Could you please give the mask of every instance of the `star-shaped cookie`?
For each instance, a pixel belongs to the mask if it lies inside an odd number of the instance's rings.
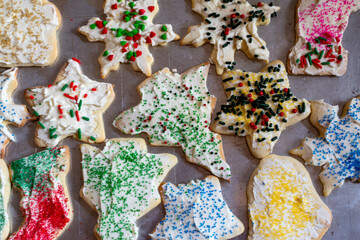
[[[21,127],[28,122],[35,119],[28,111],[25,105],[18,105],[13,103],[12,99],[12,95],[18,84],[17,79],[18,68],[13,68],[8,70],[7,70],[0,74],[0,147],[1,157],[4,157],[7,144],[11,141],[15,141],[15,136],[8,130],[7,125],[12,124]]]
[[[51,240],[59,237],[71,222],[73,215],[71,203],[66,182],[66,176],[69,170],[69,163],[70,155],[68,147],[62,146],[60,147],[50,148],[27,157],[12,162],[10,168],[11,181],[14,187],[20,191],[22,196],[20,203],[20,207],[25,218],[19,229],[9,237],[9,240],[29,239],[46,239]]]
[[[227,180],[231,178],[230,168],[225,161],[222,145],[221,136],[212,132],[209,128],[209,124],[211,120],[211,114],[215,105],[216,98],[209,94],[206,84],[206,81],[209,69],[209,63],[206,63],[192,68],[180,75],[171,73],[168,68],[166,68],[156,73],[138,86],[138,90],[142,97],[140,104],[120,114],[114,121],[114,126],[120,129],[127,134],[138,134],[145,131],[149,136],[150,144],[154,145],[169,146],[177,146],[182,147],[188,161],[203,166],[214,174]]]
[[[58,48],[57,31],[61,25],[61,16],[59,11],[54,4],[48,2],[48,0],[2,0],[0,7],[0,34],[1,38],[0,45],[0,67],[29,66],[45,66],[50,65],[58,58]]]
[[[46,87],[36,87],[25,90],[25,97],[29,104],[33,107],[35,115],[39,117],[38,125],[36,129],[35,140],[36,144],[40,147],[54,147],[62,140],[68,136],[72,136],[82,141],[94,143],[103,142],[105,138],[105,133],[103,123],[102,114],[112,102],[115,96],[112,85],[107,83],[97,82],[90,79],[83,74],[77,59],[70,59],[63,67],[60,71],[53,85],[49,85]]]
[[[348,57],[348,52],[343,48],[342,43],[343,36],[349,21],[350,13],[360,10],[360,1],[356,0],[328,0],[324,1],[314,0],[298,0],[296,15],[296,43],[290,51],[288,59],[288,70],[290,74],[323,75],[334,75],[339,76],[344,75],[347,69]]]
[[[234,59],[235,50],[242,50],[249,57],[269,62],[269,52],[264,41],[259,36],[257,32],[258,26],[270,24],[271,17],[276,16],[281,7],[273,6],[272,2],[270,5],[260,2],[254,5],[249,4],[246,0],[227,1],[217,0],[192,0],[193,11],[197,13],[203,17],[203,22],[199,25],[195,25],[190,27],[186,36],[182,39],[181,44],[191,44],[198,47],[208,42],[214,45],[210,60],[216,65],[217,74],[221,75],[226,70],[232,70],[235,64]]]
[[[294,124],[307,117],[310,113],[310,104],[307,100],[296,98],[292,93],[284,64],[280,61],[275,61],[267,65],[260,73],[245,72],[241,70],[229,71],[223,75],[223,85],[228,99],[226,104],[221,105],[221,109],[212,125],[213,130],[219,133],[240,136],[246,136],[247,142],[253,155],[258,158],[262,158],[271,152],[281,133],[286,127]]]
[[[98,211],[99,216],[95,229],[95,233],[99,239],[137,239],[138,233],[138,229],[136,225],[137,220],[159,204],[161,200],[158,191],[160,183],[177,163],[177,159],[174,155],[168,154],[153,154],[147,153],[146,142],[142,139],[119,139],[108,140],[102,151],[89,145],[81,145],[81,150],[83,158],[82,165],[83,169],[84,185],[81,191],[81,195],[94,209]]]
[[[253,173],[250,179],[247,190],[248,202],[249,230],[248,240],[256,240],[260,239],[275,240],[288,240],[292,239],[313,240],[320,240],[329,228],[332,221],[332,215],[330,210],[320,198],[313,185],[309,174],[303,165],[294,158],[274,155],[270,155],[261,160],[258,166]]]
[[[110,71],[114,71],[118,69],[121,63],[131,63],[134,70],[143,72],[147,77],[152,75],[151,67],[154,60],[152,55],[148,48],[151,46],[163,46],[172,41],[181,38],[173,32],[171,24],[154,24],[152,21],[159,9],[157,0],[105,0],[104,5],[104,11],[107,17],[104,21],[96,17],[89,20],[87,25],[81,27],[77,30],[88,37],[88,41],[101,41],[105,43],[105,51],[99,56],[98,60],[101,66],[101,75],[104,79]]]
[[[346,179],[350,179],[353,181],[360,181],[360,97],[351,99],[345,106],[341,117],[338,116],[339,106],[333,106],[326,103],[321,100],[311,102],[312,113],[310,117],[310,121],[319,131],[320,135],[316,138],[305,138],[299,148],[291,150],[290,153],[302,157],[307,164],[324,167],[319,176],[324,186],[323,194],[327,197],[334,188],[341,187]]]
[[[187,184],[180,184],[176,186],[171,183],[165,183],[161,186],[160,191],[166,214],[165,218],[158,224],[154,231],[150,236],[155,240],[166,239],[195,239],[200,240],[211,239],[213,240],[220,239],[224,240],[233,238],[239,235],[244,231],[244,227],[240,220],[233,214],[224,200],[222,194],[219,179],[213,176],[209,176],[202,180],[192,181]]]

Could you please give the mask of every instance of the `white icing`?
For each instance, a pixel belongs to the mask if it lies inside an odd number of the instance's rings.
[[[297,170],[291,161],[274,156],[271,156],[261,161],[262,166],[253,179],[253,202],[249,204],[250,221],[252,221],[249,240],[253,239],[300,240],[308,240],[317,239],[321,231],[325,228],[329,227],[331,223],[331,214],[321,201],[320,199],[314,197],[315,190],[307,173]]]
[[[53,147],[57,145],[62,139],[68,136],[74,136],[78,137],[78,129],[81,129],[82,140],[95,142],[90,137],[99,138],[99,131],[102,127],[102,117],[100,113],[113,99],[113,88],[111,84],[93,81],[83,74],[79,64],[73,60],[69,60],[60,81],[55,83],[55,85],[50,87],[39,87],[28,90],[27,94],[31,94],[34,97],[33,102],[33,108],[40,116],[39,122],[46,128],[38,127],[37,137],[44,142],[46,146]],[[57,128],[53,134],[58,136],[51,138],[49,132],[50,128]],[[73,97],[78,96],[78,100],[68,98],[63,94],[67,94]],[[79,112],[80,121],[77,122],[76,111]],[[73,110],[75,116],[71,118],[70,110]],[[67,83],[68,86],[63,92],[62,89]],[[59,108],[59,104],[63,112],[61,115]],[[73,86],[77,86],[74,90],[71,86],[73,81]],[[79,108],[82,100],[81,111]],[[89,118],[89,121],[82,118]]]
[[[209,65],[205,64],[189,70],[181,75],[172,73],[167,69],[161,70],[152,77],[143,82],[140,89],[142,100],[139,105],[128,110],[119,115],[114,121],[114,125],[125,133],[130,134],[137,134],[143,132],[147,133],[150,137],[150,143],[157,145],[178,146],[182,147],[188,160],[204,167],[208,169],[215,175],[229,180],[231,175],[229,166],[221,156],[221,141],[218,134],[214,133],[209,130],[209,124],[211,120],[211,111],[212,113],[211,100],[214,97],[209,94],[206,85],[206,81]]]
[[[171,183],[166,183],[162,186],[163,192],[164,206],[166,211],[166,215],[164,219],[160,221],[153,233],[149,235],[155,240],[178,239],[214,240],[219,239],[229,239],[239,235],[243,230],[243,225],[231,211],[223,199],[218,180],[213,178],[207,178],[201,181],[197,180],[196,182],[192,181],[187,184],[180,184],[176,186]]]
[[[83,158],[82,164],[83,168],[84,185],[82,192],[86,198],[95,206],[99,214],[97,232],[102,239],[137,239],[138,233],[138,228],[135,223],[138,218],[144,213],[154,207],[154,203],[160,203],[160,197],[158,191],[158,186],[167,173],[175,165],[169,161],[170,155],[148,154],[138,141],[131,140],[125,141],[110,140],[106,144],[103,151],[86,145],[81,146]]]
[[[46,0],[0,0],[0,20],[1,24],[0,31],[0,66],[7,66],[46,65],[51,64],[56,57],[57,53],[57,45],[56,32],[61,23],[61,18],[55,6]]]
[[[203,0],[192,0],[193,4],[193,10],[199,14],[205,19],[209,20],[211,23],[205,21],[198,25],[192,26],[187,34],[182,41],[187,44],[190,43],[198,46],[208,42],[214,46],[211,58],[212,62],[216,65],[218,75],[225,70],[233,67],[234,55],[236,50],[243,50],[250,57],[267,61],[269,60],[269,52],[264,41],[259,36],[257,32],[257,26],[269,24],[271,15],[281,9],[279,7],[271,6],[267,4],[263,4],[259,7],[255,7],[249,4],[246,0],[232,1],[228,3],[218,0],[207,1]],[[230,30],[226,39],[223,38],[224,28],[221,26],[228,26],[230,23],[231,15],[237,12],[239,16],[234,17],[232,21],[241,21],[242,23],[235,28],[229,27]],[[252,21],[249,21],[249,16],[254,16],[249,12],[254,11],[263,11],[265,19],[262,22],[262,17],[254,17]],[[220,16],[212,16],[213,12]],[[214,30],[209,30],[209,27],[214,27]],[[233,26],[238,25],[234,22]],[[236,12],[232,11],[236,8]],[[243,18],[240,14],[244,14]],[[225,43],[228,46],[224,47]],[[239,40],[237,37],[241,37]]]
[[[142,71],[145,75],[150,76],[151,74],[151,66],[153,62],[153,58],[148,48],[149,45],[153,46],[164,45],[167,43],[177,39],[179,37],[173,32],[171,24],[152,24],[152,18],[156,15],[158,6],[156,0],[137,0],[139,1],[125,0],[119,2],[116,0],[106,0],[104,7],[105,14],[107,15],[105,27],[108,31],[107,35],[103,33],[103,28],[99,29],[97,26],[94,30],[90,26],[101,20],[98,18],[93,18],[89,20],[88,24],[79,28],[79,31],[88,37],[89,41],[101,41],[105,42],[105,51],[109,51],[107,56],[100,55],[99,62],[102,68],[101,73],[102,77],[104,77],[112,70],[116,70],[119,63],[124,63],[131,62],[135,70]],[[116,37],[117,31],[111,29],[119,29],[126,30],[130,32],[136,29],[138,29],[141,36],[138,40],[127,40],[125,35]],[[144,15],[138,15],[127,22],[123,19],[125,11],[131,11],[132,9],[138,12],[144,9]],[[127,55],[130,52],[135,52],[137,51],[141,51],[141,56],[137,56],[134,61],[127,59]],[[143,30],[136,28],[134,25],[137,21],[141,21],[144,26]],[[149,37],[151,32],[155,33],[157,35],[151,38],[151,43],[147,43],[146,38]],[[127,47],[123,47],[120,43],[123,41],[130,44]],[[155,10],[151,12],[148,7],[155,7]],[[165,31],[161,30],[164,25],[168,29]],[[117,9],[112,8],[113,4],[117,4]],[[166,34],[166,39],[161,38],[162,34]],[[130,2],[135,4],[133,8],[130,7]],[[114,56],[112,60],[107,57],[110,55]],[[147,16],[146,20],[141,18]],[[124,49],[128,50],[125,52],[121,51]]]

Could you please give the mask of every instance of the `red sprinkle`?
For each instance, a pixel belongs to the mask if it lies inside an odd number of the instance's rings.
[[[240,18],[245,18],[245,16],[246,15],[242,14],[241,13]]]
[[[50,84],[49,83],[48,88],[52,87],[52,84]]]
[[[150,37],[147,37],[146,39],[146,43],[148,43],[148,44],[152,43],[152,41]]]
[[[264,94],[263,91],[260,91],[259,94],[261,96],[265,95]]]
[[[79,86],[75,85],[73,88],[73,91],[76,91],[76,88]]]
[[[109,55],[108,58],[109,61],[112,61],[114,56],[115,55]]]
[[[240,86],[238,87],[242,87],[244,85],[241,81],[238,85]]]
[[[263,3],[262,2],[258,2],[257,6],[258,4],[258,8],[259,7],[263,6]]]
[[[130,61],[133,62],[137,59],[133,56],[131,56]]]
[[[270,94],[274,94],[275,92],[276,91],[272,90],[271,89]]]
[[[252,108],[251,111],[254,112],[256,111],[256,108]]]
[[[118,5],[116,4],[114,4],[110,7],[115,10],[118,8]]]
[[[60,114],[63,114],[63,109],[62,111],[61,105],[58,105],[58,109]]]
[[[75,113],[77,120],[77,121],[81,121],[80,120],[79,112],[77,110]]]
[[[74,83],[73,80],[70,84],[70,88],[73,88]]]
[[[127,52],[127,50],[128,49],[124,48],[122,50],[123,54],[125,52]]]
[[[253,95],[249,93],[247,96],[249,98],[253,97],[251,96]]]
[[[107,34],[108,32],[107,28],[105,28],[102,30],[102,34]]]
[[[152,31],[150,33],[150,38],[152,38],[156,36],[156,33]]]
[[[231,18],[235,18],[237,16],[235,14],[231,14],[230,16]]]
[[[138,43],[134,43],[133,46],[135,49],[138,47]]]
[[[81,61],[78,59],[73,57],[72,60],[73,60],[79,63],[80,65]]]
[[[34,100],[32,99],[36,98],[32,95],[30,95],[30,99]]]
[[[139,57],[142,55],[142,52],[138,50],[137,52],[136,50],[136,56]]]
[[[152,12],[155,10],[155,7],[153,6],[149,6],[148,9],[151,13]]]
[[[139,15],[143,15],[145,12],[145,10],[144,9],[140,9],[139,11]]]
[[[102,29],[104,26],[102,21],[98,20],[94,23],[96,24],[98,28]]]
[[[127,40],[130,41],[132,40],[132,37],[130,36],[128,36],[124,38]]]
[[[292,112],[293,113],[297,113],[297,109],[293,109]]]
[[[87,98],[88,94],[84,94],[84,98]]]
[[[70,99],[75,100],[75,98],[66,93],[64,93],[64,96]]]
[[[288,88],[284,88],[283,90],[284,92],[288,92]]]
[[[92,88],[91,91],[97,91],[97,88]]]
[[[338,49],[338,54],[341,54],[342,52],[342,47],[340,45]]]
[[[280,116],[284,116],[284,113],[282,112],[279,113]]]

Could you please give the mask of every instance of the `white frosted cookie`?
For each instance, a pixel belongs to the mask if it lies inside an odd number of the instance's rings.
[[[84,75],[77,59],[70,59],[63,67],[60,71],[53,85],[45,87],[36,87],[25,90],[25,97],[28,103],[33,107],[35,115],[39,117],[39,120],[35,135],[35,142],[40,147],[53,147],[66,137],[71,136],[85,142],[94,143],[104,142],[105,138],[105,133],[103,123],[102,115],[113,101],[115,96],[112,84],[94,81]]]
[[[172,168],[176,165],[177,159],[174,155],[168,154],[153,154],[147,153],[146,143],[143,139],[137,138],[131,138],[123,139],[120,138],[108,140],[103,150],[85,144],[81,145],[84,184],[80,194],[99,214],[96,227],[94,231],[98,239],[137,239],[138,235],[138,227],[135,225],[137,220],[159,204],[161,200],[158,192],[158,188],[161,182]]]
[[[223,178],[229,180],[231,176],[230,167],[225,161],[225,157],[223,152],[221,136],[213,132],[208,128],[211,120],[211,114],[215,105],[216,98],[209,94],[206,83],[210,63],[205,63],[192,68],[182,74],[172,73],[166,68],[156,73],[138,86],[138,90],[142,97],[140,104],[120,114],[114,121],[114,126],[118,128],[127,134],[137,134],[144,132],[148,134],[150,140],[150,144],[164,146],[177,146],[182,147],[188,161],[200,165],[209,170],[213,174]]]
[[[7,126],[9,124],[15,125],[21,127],[27,123],[27,122],[36,119],[28,111],[25,105],[20,105],[14,104],[12,99],[12,95],[18,85],[17,78],[18,68],[12,68],[1,73],[0,76],[0,153],[1,157],[4,157],[7,144],[11,141],[15,141],[15,137],[9,130]]]
[[[360,4],[360,0],[299,0],[297,5],[296,18],[296,42],[294,46],[290,51],[287,64],[288,70],[290,74],[323,75],[334,75],[339,76],[344,75],[347,69],[348,57],[348,52],[343,48],[342,43],[343,35],[348,23],[350,14],[359,10]]]
[[[232,70],[235,64],[234,59],[235,50],[241,50],[246,53],[248,57],[269,62],[269,52],[264,41],[259,36],[257,31],[258,26],[270,24],[271,17],[276,16],[281,7],[273,6],[273,3],[267,4],[260,2],[254,5],[249,4],[246,0],[227,1],[217,0],[192,0],[192,5],[193,11],[197,13],[203,17],[203,22],[199,25],[195,25],[190,27],[186,36],[182,39],[181,44],[191,44],[198,47],[208,42],[214,45],[210,60],[216,65],[217,74],[221,75],[226,70]]]
[[[259,73],[247,72],[240,70],[229,71],[223,75],[223,85],[228,99],[225,105],[221,105],[221,111],[218,113],[212,126],[213,130],[219,133],[240,136],[246,136],[247,142],[252,153],[255,157],[260,158],[264,157],[272,152],[274,146],[278,140],[282,131],[287,127],[296,123],[307,117],[310,113],[310,103],[305,99],[298,99],[292,94],[289,81],[284,64],[280,61],[273,61],[265,67]]]
[[[248,202],[249,228],[249,233],[248,240],[296,240],[320,240],[331,225],[332,217],[331,211],[327,207],[320,198],[315,189],[308,173],[304,166],[294,158],[274,155],[270,155],[261,160],[258,166],[253,173],[250,179],[247,190]]]
[[[101,75],[104,79],[110,71],[118,70],[120,63],[131,63],[134,70],[143,72],[147,77],[152,75],[151,67],[154,61],[152,54],[149,50],[149,46],[163,46],[174,40],[181,38],[173,32],[171,24],[154,24],[152,21],[159,9],[157,0],[104,0],[104,11],[107,17],[104,21],[97,17],[90,19],[86,25],[79,28],[78,31],[87,36],[89,41],[101,41],[105,43],[105,51],[99,56],[98,60],[101,66]]]
[[[244,227],[242,223],[231,211],[223,198],[219,179],[213,176],[209,176],[202,180],[192,181],[187,184],[183,184],[175,185],[171,183],[165,183],[161,186],[160,191],[166,214],[163,220],[157,225],[152,234],[150,234],[151,238],[155,240],[172,239],[221,240],[231,239],[243,233]]]
[[[20,208],[24,216],[24,221],[18,230],[9,237],[9,240],[39,239],[53,240],[57,239],[70,224],[73,217],[73,212],[66,182],[66,177],[69,170],[69,165],[70,154],[67,146],[60,146],[62,147],[50,148],[45,150],[15,161],[11,163],[10,167],[11,181],[14,187],[20,191],[22,196],[20,203]]]
[[[8,205],[10,197],[11,187],[9,175],[8,167],[4,160],[0,159],[0,239],[3,240],[7,239],[10,229],[10,222],[8,213]]]
[[[61,16],[59,11],[54,4],[50,3],[46,0],[0,0],[0,34],[1,38],[0,45],[0,67],[29,66],[45,66],[50,65],[58,58],[58,46],[57,31],[61,25]]]
[[[351,99],[345,106],[341,117],[338,116],[339,106],[333,106],[326,103],[321,100],[311,102],[312,113],[310,117],[310,121],[319,131],[319,137],[315,138],[306,138],[299,147],[290,151],[290,153],[299,156],[304,159],[305,163],[317,166],[324,166],[319,176],[324,186],[323,194],[327,197],[334,188],[341,187],[346,179],[354,181],[360,181],[360,175],[360,97]]]

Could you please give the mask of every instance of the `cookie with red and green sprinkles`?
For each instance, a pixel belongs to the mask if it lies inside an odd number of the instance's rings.
[[[210,58],[212,63],[216,65],[217,74],[221,75],[225,71],[232,70],[235,66],[234,55],[237,49],[243,51],[249,58],[253,58],[258,60],[262,60],[268,63],[269,59],[269,53],[265,41],[261,39],[257,32],[258,26],[268,25],[273,17],[277,16],[280,7],[274,6],[273,3],[268,4],[261,2],[252,5],[245,0],[191,0],[193,11],[197,13],[203,17],[203,22],[199,25],[195,25],[190,27],[186,36],[182,39],[181,44],[191,44],[197,47],[201,46],[206,43],[214,45],[212,53]]]
[[[150,140],[150,144],[154,145],[169,146],[177,146],[182,148],[188,161],[199,165],[207,169],[213,174],[224,179],[229,180],[231,176],[229,165],[226,163],[223,151],[221,136],[211,131],[209,127],[211,119],[211,114],[215,105],[216,98],[209,93],[206,84],[210,63],[205,63],[192,68],[182,74],[173,73],[167,68],[156,73],[138,86],[138,90],[142,97],[140,104],[120,114],[114,121],[114,126],[118,128],[126,134],[138,134],[144,132],[148,134]]]
[[[138,228],[135,222],[160,203],[161,199],[158,190],[160,184],[169,172],[177,163],[177,159],[174,155],[168,154],[151,154],[147,152],[146,143],[143,139],[137,138],[130,138],[124,139],[119,138],[107,140],[103,150],[85,144],[81,145],[84,184],[80,194],[98,213],[98,219],[94,231],[98,239],[137,239],[138,235]]]
[[[74,58],[67,61],[59,73],[54,83],[47,86],[30,88],[25,91],[25,98],[34,110],[33,114],[39,118],[35,135],[35,142],[40,147],[53,147],[57,145],[66,137],[71,136],[85,142],[92,143],[97,143],[105,141],[105,133],[103,123],[102,114],[107,109],[114,99],[115,95],[112,84],[94,81],[90,79],[82,72],[79,59]]]
[[[19,229],[8,238],[12,240],[24,240],[22,239],[33,240],[37,239],[52,240],[57,239],[70,223],[72,219],[73,213],[66,182],[66,176],[69,170],[69,161],[70,155],[68,147],[62,146],[60,147],[50,148],[43,151],[15,161],[10,166],[11,181],[14,187],[20,191],[22,195],[20,206],[25,218]]]
[[[90,42],[100,41],[105,43],[105,49],[98,59],[101,66],[101,75],[104,79],[110,71],[115,71],[119,68],[121,63],[131,63],[134,70],[143,72],[147,76],[151,76],[152,72],[151,67],[154,61],[153,57],[149,49],[150,46],[163,46],[170,42],[180,38],[173,30],[171,25],[167,24],[154,24],[152,21],[159,9],[157,0],[104,0],[104,12],[107,16],[105,21],[95,17],[89,20],[87,25],[78,28],[78,31],[86,36]]]
[[[305,99],[299,99],[292,94],[288,77],[284,64],[280,61],[274,61],[269,64],[259,73],[248,72],[240,70],[229,71],[223,75],[223,85],[228,98],[226,104],[221,105],[221,111],[217,113],[212,129],[219,133],[240,136],[246,136],[247,142],[252,153],[256,158],[261,158],[271,153],[274,146],[278,140],[282,131],[287,127],[296,123],[307,117],[310,113],[310,103]]]
[[[37,119],[29,113],[25,105],[19,105],[14,103],[12,99],[13,92],[14,92],[18,85],[17,80],[18,68],[12,68],[5,71],[0,74],[0,153],[1,157],[5,156],[6,147],[10,141],[16,141],[14,134],[12,134],[8,128],[9,124],[21,127],[23,126],[29,121]]]
[[[348,52],[343,48],[342,43],[343,36],[349,21],[350,13],[360,10],[360,1],[356,0],[326,0],[322,1],[314,0],[299,0],[297,5],[296,18],[296,42],[294,46],[290,51],[287,65],[289,73],[296,75],[302,74],[309,75],[333,75],[340,76],[344,75],[347,69],[348,57]]]
[[[0,239],[4,240],[8,237],[10,229],[10,224],[8,212],[8,206],[10,197],[11,187],[9,173],[8,167],[4,160],[0,159]]]

